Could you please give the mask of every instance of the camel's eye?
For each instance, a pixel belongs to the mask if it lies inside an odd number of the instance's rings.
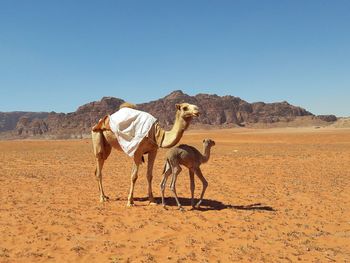
[[[188,109],[188,107],[186,106],[182,108],[184,109],[182,110],[187,111]]]

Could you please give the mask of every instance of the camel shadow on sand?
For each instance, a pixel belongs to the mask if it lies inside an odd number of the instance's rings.
[[[277,210],[270,206],[264,205],[260,203],[256,203],[247,205],[239,205],[225,204],[220,201],[209,199],[203,199],[202,204],[201,202],[201,207],[195,210],[204,211],[216,210],[218,211],[226,209],[245,210],[252,210],[261,211],[276,212]],[[190,207],[191,205],[191,200],[192,199],[188,198],[179,197],[179,201],[183,207]],[[175,199],[171,197],[168,197],[164,199],[167,206],[177,206]],[[144,197],[146,198],[134,198],[135,201],[148,201],[148,198]],[[161,199],[160,197],[156,197],[155,199],[158,204],[161,204]],[[198,199],[195,199],[195,203],[198,202]]]

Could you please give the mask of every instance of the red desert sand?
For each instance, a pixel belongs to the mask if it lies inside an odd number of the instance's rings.
[[[97,182],[94,177],[94,158],[90,140],[47,141],[43,140],[0,141],[1,186],[0,205],[0,262],[234,262],[294,262],[298,261],[317,262],[349,262],[350,256],[350,129],[333,129],[289,128],[283,129],[249,130],[245,129],[188,131],[180,142],[193,145],[201,150],[203,138],[215,139],[216,146],[212,148],[210,161],[200,167],[209,184],[200,210],[190,210],[190,186],[189,177],[186,169],[178,176],[177,192],[185,211],[179,212],[170,189],[166,188],[168,211],[160,205],[148,205],[145,164],[141,168],[135,190],[135,207],[126,207],[130,178],[131,159],[121,152],[113,151],[105,165],[103,179],[105,191],[111,198],[109,202],[100,203]],[[160,184],[166,150],[161,149],[155,163],[153,186],[154,195],[160,204]],[[196,177],[196,199],[200,193],[202,185]]]

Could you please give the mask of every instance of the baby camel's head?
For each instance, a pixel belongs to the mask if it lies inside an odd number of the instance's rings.
[[[210,139],[204,139],[203,142],[204,146],[207,147],[211,147],[215,145],[215,141],[214,141]]]

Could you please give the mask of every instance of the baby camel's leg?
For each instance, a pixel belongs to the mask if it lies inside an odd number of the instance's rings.
[[[194,175],[194,171],[190,169],[189,168],[190,183],[191,199],[191,205],[193,208],[195,204],[194,203],[194,194],[195,186]]]
[[[168,160],[165,165],[163,177],[160,185],[161,191],[162,203],[163,207],[165,207],[164,194],[165,189],[167,180],[169,176],[172,172],[171,166],[169,165]]]
[[[174,193],[175,199],[180,210],[182,209],[182,207],[178,199],[178,197],[176,191],[176,184],[177,176],[181,171],[182,170],[180,166],[181,165],[177,165],[172,167],[172,181],[170,185],[170,188],[173,193]]]
[[[196,205],[196,208],[199,208],[203,198],[205,192],[208,185],[208,183],[204,177],[199,167],[195,170],[195,172],[196,174],[201,181],[203,185],[202,191],[201,194],[200,199]]]

